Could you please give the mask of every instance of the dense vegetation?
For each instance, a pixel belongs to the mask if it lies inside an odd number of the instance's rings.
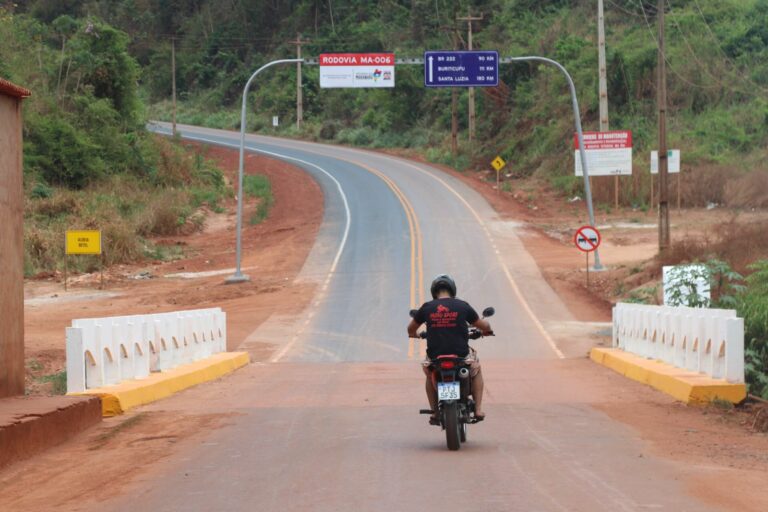
[[[239,126],[238,101],[249,72],[269,60],[296,55],[291,41],[300,33],[311,41],[304,46],[304,56],[343,51],[392,51],[401,56],[419,56],[426,49],[466,47],[466,25],[454,20],[469,11],[485,15],[475,26],[474,48],[497,49],[505,56],[536,54],[556,58],[571,71],[579,91],[586,129],[596,129],[598,104],[595,2],[564,0],[385,1],[235,0],[224,3],[207,0],[38,0],[17,3],[16,11],[28,13],[38,23],[48,24],[51,50],[77,32],[69,45],[75,66],[89,49],[77,41],[92,41],[70,24],[67,16],[105,21],[129,34],[128,49],[140,67],[140,85],[153,117],[170,120],[171,40],[176,39],[179,121],[231,128]],[[502,65],[502,87],[478,91],[478,141],[470,146],[466,141],[467,110],[466,91],[459,92],[460,155],[450,154],[450,90],[425,90],[421,66],[399,66],[395,90],[320,90],[316,67],[304,66],[305,123],[300,134],[295,127],[294,67],[273,68],[261,78],[253,95],[249,130],[271,130],[272,115],[281,116],[280,133],[365,146],[416,148],[433,160],[450,163],[459,168],[486,168],[490,158],[502,153],[515,176],[539,175],[567,193],[578,193],[579,182],[572,177],[572,119],[566,84],[556,70],[536,64]],[[691,205],[726,204],[739,207],[768,206],[768,173],[764,168],[768,138],[768,0],[668,0],[669,146],[682,149],[685,171],[683,200]],[[623,203],[643,207],[648,200],[648,152],[656,146],[656,2],[647,0],[606,0],[608,87],[611,127],[634,131],[636,175],[623,181]],[[609,199],[610,182],[597,180],[598,198]],[[78,77],[64,71],[64,82],[71,87]],[[115,105],[123,117],[131,107]]]
[[[138,89],[140,66],[128,52],[129,36],[96,18],[77,18],[62,13],[50,21],[0,10],[0,75],[34,90],[32,97],[24,102],[24,182],[28,199],[25,210],[26,275],[55,271],[63,266],[63,230],[90,228],[104,230],[106,263],[134,261],[146,256],[163,257],[162,253],[147,240],[147,236],[173,234],[187,225],[202,220],[195,210],[204,203],[215,209],[225,189],[223,175],[206,161],[188,155],[176,144],[154,138],[144,130],[145,116]],[[100,264],[97,260],[80,258],[72,262],[75,269],[88,270]]]
[[[455,21],[457,15],[482,12],[485,18],[475,26],[475,48],[498,49],[503,56],[535,54],[557,58],[572,72],[579,91],[586,129],[597,129],[596,2],[558,0],[394,1],[287,1],[234,0],[225,4],[209,0],[84,2],[80,12],[101,16],[132,34],[131,50],[144,69],[142,84],[156,116],[169,119],[171,37],[176,37],[180,121],[234,128],[240,123],[237,108],[242,86],[251,71],[268,60],[296,55],[291,41],[300,32],[311,40],[304,48],[304,56],[336,51],[392,51],[401,56],[420,56],[424,49],[448,48],[466,46],[466,25]],[[295,99],[293,66],[274,68],[262,77],[253,98],[249,129],[266,130],[273,115],[281,116],[281,133],[358,145],[414,147],[434,160],[451,163],[460,168],[486,168],[488,160],[501,152],[516,175],[540,175],[570,194],[578,191],[578,182],[572,178],[571,136],[573,129],[567,90],[558,72],[545,66],[519,64],[502,66],[502,87],[478,91],[478,142],[470,147],[466,141],[467,110],[466,91],[460,93],[461,154],[455,158],[449,153],[450,91],[424,89],[421,66],[399,66],[395,90],[319,90],[316,67],[304,66],[305,126],[297,135],[294,122]],[[670,0],[667,19],[670,146],[682,149],[686,171],[683,199],[694,206],[715,203],[742,206],[768,206],[764,188],[768,181],[763,165],[768,134],[768,31],[768,2],[764,0]],[[634,130],[637,168],[635,177],[624,179],[623,202],[639,206],[648,201],[648,152],[656,146],[655,74],[656,66],[656,2],[645,0],[606,0],[606,15],[610,117],[612,128]],[[38,16],[56,16],[50,2],[36,2]]]

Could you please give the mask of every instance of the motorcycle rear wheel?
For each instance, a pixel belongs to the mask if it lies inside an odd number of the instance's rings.
[[[459,410],[457,402],[453,402],[445,405],[443,409],[444,421],[446,436],[447,446],[449,450],[454,451],[459,450],[461,442],[460,437],[460,433],[461,425],[459,421]]]

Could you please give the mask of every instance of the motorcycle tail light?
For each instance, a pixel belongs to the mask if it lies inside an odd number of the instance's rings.
[[[440,362],[440,367],[443,369],[453,369],[455,365],[456,364],[452,361],[444,361]]]

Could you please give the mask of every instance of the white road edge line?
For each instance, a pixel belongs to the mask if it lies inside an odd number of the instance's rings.
[[[497,258],[514,292],[517,296],[526,311],[540,332],[559,359],[564,359],[565,357],[533,311],[530,305],[512,276],[498,249],[496,249]],[[403,160],[391,158],[382,155],[383,158],[398,162],[409,166],[439,182],[461,201],[472,214],[481,226],[491,244],[495,247],[495,243],[485,223],[477,212],[461,194],[441,178],[435,175],[427,170]]]
[[[477,212],[461,194],[445,181],[428,170],[404,159],[391,157],[387,155],[379,153],[373,153],[373,155],[394,162],[411,167],[421,173],[426,175],[440,183],[461,201],[472,214],[480,225],[492,245],[496,251],[497,258],[513,291],[518,298],[526,312],[532,320],[539,331],[559,359],[566,359],[564,355],[533,311],[529,303],[522,293],[516,282],[512,276],[508,267],[504,261],[486,224]],[[358,153],[362,155],[369,155],[373,152],[355,148],[344,148],[351,152]],[[303,141],[295,141],[308,145],[319,145],[321,144]],[[310,148],[307,152],[313,152]]]
[[[335,184],[341,196],[344,206],[346,217],[346,224],[340,244],[325,281],[322,289],[326,289],[335,272],[346,244],[350,230],[351,220],[351,214],[346,194],[338,180],[330,173],[321,167],[313,163],[297,158],[286,155],[250,147],[246,145],[246,150],[252,152],[264,154],[287,160],[298,162],[315,168],[331,179]],[[210,143],[215,145],[238,148],[239,150],[239,145],[187,134],[182,136],[187,139]],[[270,362],[278,362],[291,350],[297,341],[298,336],[296,336],[280,350],[270,358]]]
[[[461,201],[472,214],[480,225],[492,245],[496,250],[497,258],[514,292],[520,301],[527,313],[550,347],[555,353],[559,359],[566,359],[564,355],[533,311],[529,303],[522,293],[516,282],[512,276],[508,267],[504,261],[486,224],[482,218],[463,196],[444,180],[426,169],[404,159],[391,157],[380,153],[372,153],[376,156],[394,162],[411,167],[421,173],[426,175],[440,183]],[[368,155],[372,152],[355,148],[344,148],[351,152],[358,153],[362,155]],[[297,141],[309,145],[318,144],[304,141]]]
[[[514,292],[520,301],[526,311],[550,347],[555,353],[559,359],[565,359],[565,356],[551,337],[533,311],[530,305],[520,290],[509,269],[498,250],[497,252],[497,258]],[[404,159],[390,157],[386,155],[377,153],[373,155],[411,167],[421,173],[426,175],[439,182],[462,202],[472,214],[478,222],[485,233],[491,244],[496,244],[485,223],[475,209],[452,187],[442,179],[431,172]],[[364,155],[370,154],[370,152],[355,148],[344,148],[350,151]],[[303,141],[295,141],[307,145],[320,144]],[[280,139],[274,142],[279,145]],[[312,152],[311,149],[305,151]],[[320,153],[314,153],[322,156]]]

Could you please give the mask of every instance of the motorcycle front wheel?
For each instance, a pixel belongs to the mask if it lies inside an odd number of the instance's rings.
[[[461,425],[459,421],[459,412],[458,403],[452,402],[443,406],[444,423],[446,435],[447,446],[449,450],[454,451],[459,450],[461,441],[460,440],[460,433]]]

